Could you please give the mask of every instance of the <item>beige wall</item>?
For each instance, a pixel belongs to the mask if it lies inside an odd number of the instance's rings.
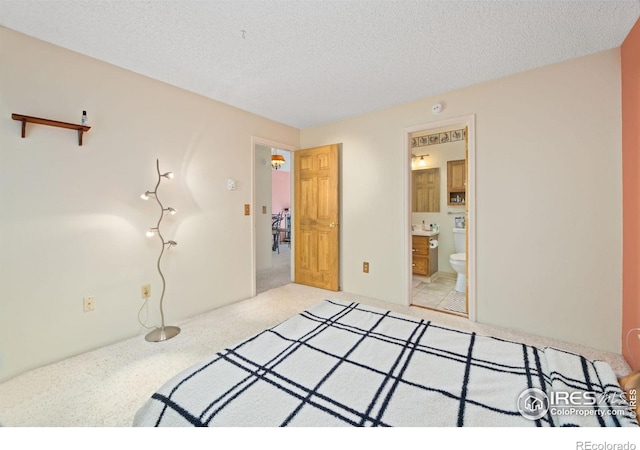
[[[0,220],[0,381],[28,369],[147,331],[137,323],[140,284],[152,283],[151,323],[155,323],[160,283],[155,267],[159,242],[144,238],[144,231],[158,219],[155,208],[138,197],[155,183],[155,158],[160,158],[162,169],[175,171],[176,179],[161,186],[161,198],[180,212],[164,221],[164,231],[179,244],[164,260],[167,288],[165,311],[169,323],[251,295],[251,219],[242,215],[242,205],[251,201],[251,135],[302,148],[342,142],[341,283],[345,291],[403,304],[410,252],[405,247],[409,211],[405,195],[409,175],[406,163],[405,128],[475,113],[477,134],[477,317],[480,321],[619,352],[621,329],[621,211],[620,56],[616,49],[301,132],[294,129],[19,34],[0,27],[0,112],[0,200],[4,208]],[[14,112],[73,122],[87,109],[91,128],[80,148],[74,131],[28,124],[26,140],[19,137],[20,124],[9,117]],[[82,297],[95,295],[97,311],[82,313]],[[435,101],[445,102],[445,112],[435,117],[430,112]],[[237,191],[226,190],[228,178],[237,180]],[[361,273],[362,261],[370,261],[370,275]]]
[[[168,324],[234,301],[250,297],[252,284],[251,218],[243,215],[243,204],[251,202],[252,135],[297,147],[300,131],[8,30],[0,27],[0,184],[0,249],[0,381],[28,369],[147,331],[137,323],[141,284],[152,283],[151,324],[156,324],[161,281],[155,267],[160,241],[144,237],[145,229],[156,224],[158,213],[152,202],[143,202],[138,196],[155,185],[155,160],[159,157],[162,171],[174,171],[175,179],[160,186],[160,195],[165,205],[177,208],[178,214],[163,221],[164,234],[179,244],[162,262],[167,281],[165,313]],[[82,109],[87,110],[91,128],[79,148],[75,131],[38,125],[27,125],[27,138],[20,139],[20,123],[10,119],[11,112],[79,123]],[[83,314],[82,298],[96,296],[96,311]],[[237,190],[227,191],[227,178],[236,180]]]
[[[401,304],[407,300],[406,278],[402,267],[408,267],[409,251],[405,248],[408,211],[405,187],[407,180],[405,129],[422,124],[476,114],[476,162],[477,318],[480,322],[512,328],[616,352],[621,350],[621,142],[620,49],[615,49],[527,72],[381,111],[301,131],[302,148],[342,142],[342,201],[341,256],[343,290]],[[430,107],[438,101],[445,104],[444,112],[434,117]],[[370,261],[370,275],[361,273],[362,261]]]

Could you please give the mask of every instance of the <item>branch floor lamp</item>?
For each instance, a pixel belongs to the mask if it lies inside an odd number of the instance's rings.
[[[160,215],[156,226],[148,229],[146,233],[147,237],[152,237],[157,234],[161,242],[161,250],[157,262],[157,269],[162,281],[162,290],[159,304],[161,317],[161,326],[151,331],[145,336],[145,340],[151,342],[161,342],[172,338],[180,333],[180,328],[175,326],[165,326],[163,307],[163,302],[166,285],[166,281],[163,273],[161,269],[161,260],[165,250],[178,245],[174,240],[165,241],[160,231],[160,225],[166,213],[173,215],[177,212],[173,207],[164,208],[158,197],[158,189],[163,177],[169,179],[173,178],[173,172],[160,173],[159,162],[157,158],[156,163],[156,169],[158,178],[154,191],[147,191],[141,195],[142,199],[147,200],[151,197],[154,197],[160,209]]]

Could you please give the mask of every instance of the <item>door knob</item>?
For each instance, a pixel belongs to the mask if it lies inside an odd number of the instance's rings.
[[[329,224],[330,229],[331,228],[335,228],[337,225],[337,224],[332,222],[332,223]]]

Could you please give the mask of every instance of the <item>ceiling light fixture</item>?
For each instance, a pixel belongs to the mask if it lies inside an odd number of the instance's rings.
[[[271,157],[271,164],[273,169],[277,170],[286,162],[284,156],[277,154],[277,150],[273,148],[274,152]]]

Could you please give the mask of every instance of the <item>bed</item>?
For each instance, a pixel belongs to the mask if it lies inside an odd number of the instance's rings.
[[[399,426],[403,427],[482,426],[638,426],[634,411],[624,394],[611,367],[605,362],[588,360],[581,356],[551,348],[540,348],[456,329],[425,320],[353,302],[326,300],[303,312],[234,346],[218,353],[170,379],[142,405],[135,415],[133,426],[222,426],[226,427],[327,426]]]

